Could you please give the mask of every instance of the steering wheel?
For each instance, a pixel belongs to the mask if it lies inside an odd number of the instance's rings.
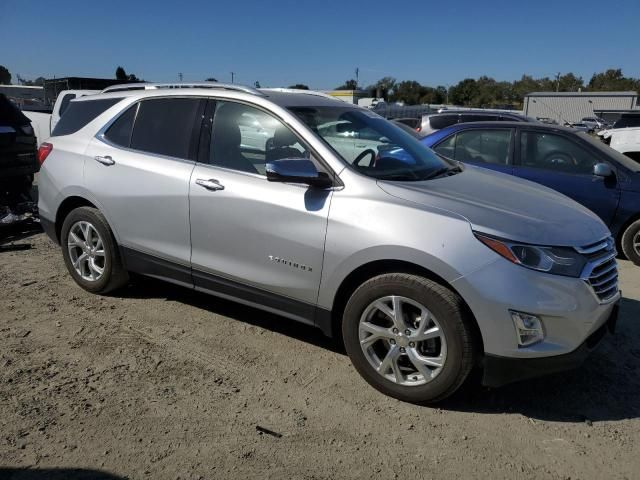
[[[355,166],[359,166],[359,163],[368,155],[372,156],[370,162],[373,162],[377,155],[377,152],[372,149],[367,149],[363,151],[354,159],[354,160],[352,164]]]
[[[560,166],[577,165],[576,159],[570,155],[565,153],[556,151],[548,154],[544,159],[544,163],[553,166]]]

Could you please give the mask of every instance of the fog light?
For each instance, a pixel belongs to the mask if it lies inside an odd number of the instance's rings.
[[[519,346],[524,347],[532,345],[541,341],[544,339],[544,333],[541,320],[537,316],[521,312],[514,311],[510,311],[511,316],[517,333]]]

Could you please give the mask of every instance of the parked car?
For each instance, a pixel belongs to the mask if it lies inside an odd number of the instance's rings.
[[[604,129],[609,127],[609,124],[602,119],[598,117],[583,117],[580,123],[584,124],[588,127],[590,131],[596,131]]]
[[[60,246],[66,267],[78,286],[100,295],[125,286],[132,271],[276,313],[318,327],[327,334],[341,339],[357,371],[379,391],[409,402],[436,402],[454,393],[477,365],[484,369],[483,383],[492,386],[577,366],[615,323],[617,314],[618,286],[614,245],[607,227],[596,215],[561,194],[526,181],[443,159],[411,136],[373,112],[310,92],[292,93],[218,84],[205,88],[178,89],[153,87],[83,97],[73,101],[46,143],[42,144],[39,209],[43,228]],[[247,113],[275,132],[269,148],[261,152],[245,149],[240,119]],[[378,138],[381,143],[359,153],[344,148],[337,133],[353,132],[353,138]]]
[[[394,122],[406,125],[412,129],[416,132],[421,132],[421,125],[422,119],[413,117],[403,117],[401,118],[396,118],[392,119]]]
[[[637,162],[640,162],[640,127],[627,127],[629,128],[612,129],[601,132],[601,137],[604,143],[608,145],[612,148],[624,154]]]
[[[516,122],[510,123],[485,122],[481,123],[455,125],[423,139],[423,143],[446,157],[498,171],[536,182],[558,191],[572,198],[597,214],[610,229],[627,258],[640,266],[640,165],[589,135],[558,126],[528,124]]]
[[[14,203],[22,196],[28,195],[31,189],[34,174],[40,169],[36,156],[37,149],[35,136],[29,120],[5,95],[0,94],[0,200],[4,199],[9,203]]]
[[[411,135],[415,138],[419,139],[422,138],[418,131],[405,123],[401,122],[400,121],[396,119],[397,120],[392,120],[392,121],[395,125]]]
[[[553,125],[558,125],[558,122],[554,119],[547,117],[536,117],[536,121],[537,120],[541,123]]]
[[[587,124],[579,122],[565,122],[564,126],[573,129],[577,131],[582,132],[588,133],[593,131]]]
[[[424,137],[436,131],[458,123],[464,123],[482,121],[509,121],[536,122],[535,119],[516,113],[486,110],[485,111],[475,110],[443,110],[442,113],[422,115],[421,132]]]
[[[30,119],[37,139],[38,146],[51,135],[51,132],[55,127],[57,123],[68,107],[71,100],[83,96],[99,93],[99,90],[64,90],[59,93],[50,113],[39,111],[33,111],[23,110],[24,115]]]

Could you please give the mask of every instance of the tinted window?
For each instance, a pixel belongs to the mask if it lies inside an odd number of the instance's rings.
[[[59,112],[59,116],[62,116],[63,114],[67,109],[69,105],[70,101],[76,98],[76,94],[66,94],[62,99],[60,105]]]
[[[454,157],[455,151],[456,135],[452,135],[436,146],[434,149],[436,152],[446,157],[453,159]]]
[[[431,128],[437,130],[445,128],[454,124],[458,122],[458,114],[450,114],[448,115],[436,115],[428,117]]]
[[[65,114],[56,125],[51,136],[59,136],[68,135],[76,132],[85,126],[109,108],[119,102],[122,98],[109,98],[111,99],[89,100],[83,100],[70,102]]]
[[[461,117],[460,123],[476,122],[481,121],[498,121],[498,114],[462,114]]]
[[[600,160],[576,142],[563,136],[547,133],[522,131],[521,136],[521,161],[523,166],[580,174],[592,174],[594,165]]]
[[[628,117],[623,117],[617,121],[615,123],[613,127],[613,128],[617,128],[636,127],[640,126],[640,116],[634,117],[636,116],[632,116]]]
[[[509,163],[509,149],[511,138],[511,130],[476,130],[474,129],[461,132],[457,134],[455,142],[454,159],[465,162],[468,161],[505,165]]]
[[[310,158],[310,154],[288,127],[272,116],[254,107],[231,102],[217,102],[211,138],[209,162],[213,165],[240,171],[265,175],[266,162],[288,158]]]
[[[139,106],[131,141],[131,148],[151,153],[186,159],[190,158],[190,148],[194,134],[195,118],[202,101],[198,98],[161,98],[142,101]]]
[[[105,133],[104,137],[113,143],[125,147],[129,147],[131,139],[132,130],[138,104],[132,106],[114,122]]]
[[[640,163],[640,152],[626,152],[625,155],[635,161],[639,163]]]

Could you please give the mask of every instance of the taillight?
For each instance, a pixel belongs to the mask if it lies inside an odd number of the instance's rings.
[[[40,146],[38,150],[37,155],[38,162],[42,165],[46,159],[53,149],[53,145],[49,143],[45,142],[43,142]]]

